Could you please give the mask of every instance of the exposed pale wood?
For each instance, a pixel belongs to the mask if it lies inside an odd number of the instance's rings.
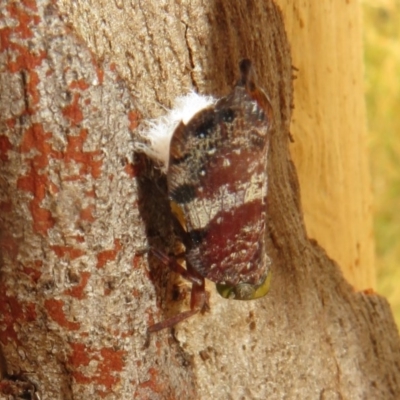
[[[0,390],[24,390],[22,377],[36,384],[42,399],[148,399],[262,399],[399,399],[400,340],[387,301],[373,293],[355,292],[323,249],[306,236],[300,204],[299,183],[288,151],[292,96],[292,62],[281,13],[271,1],[236,2],[228,1],[203,2],[59,1],[58,7],[44,0],[36,2],[17,2],[1,11],[7,28],[0,33],[11,43],[1,48],[1,164],[2,194],[0,212],[2,260],[0,283],[0,343],[7,364]],[[270,295],[254,302],[235,302],[221,299],[210,284],[211,311],[180,324],[172,337],[168,330],[146,338],[147,324],[164,319],[186,304],[172,300],[172,276],[142,251],[149,242],[165,249],[174,242],[165,212],[168,203],[162,195],[163,178],[155,173],[153,179],[143,173],[144,165],[132,163],[132,152],[138,119],[159,116],[175,96],[193,88],[216,95],[226,94],[235,80],[238,60],[245,55],[253,59],[262,85],[270,95],[276,116],[269,163],[270,183],[268,249],[273,262],[273,283]]]
[[[294,82],[294,108],[291,129],[295,141],[291,150],[301,186],[301,195],[305,221],[309,236],[315,238],[331,257],[337,261],[349,282],[358,289],[375,288],[374,247],[372,228],[372,200],[366,144],[366,127],[365,104],[363,84],[364,74],[363,68],[361,10],[360,1],[298,1],[278,0],[277,3],[281,6],[292,52],[293,63],[298,69],[297,78]]]

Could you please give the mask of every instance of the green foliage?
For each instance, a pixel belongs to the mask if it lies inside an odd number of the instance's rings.
[[[388,298],[393,310],[398,326],[400,326],[400,290],[398,289],[400,281],[400,22],[400,0],[363,1],[366,83],[366,95],[369,131],[369,146],[371,165],[372,181],[375,204],[375,212],[374,227],[377,253],[378,292]]]

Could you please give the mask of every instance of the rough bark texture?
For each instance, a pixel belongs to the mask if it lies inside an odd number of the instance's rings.
[[[1,2],[0,109],[1,214],[0,341],[4,357],[1,390],[4,399],[8,393],[40,393],[41,399],[198,399],[354,399],[395,399],[399,397],[400,342],[387,301],[372,293],[354,292],[336,265],[316,243],[307,239],[302,217],[298,181],[289,154],[289,131],[292,97],[292,74],[290,53],[281,13],[271,1],[236,2],[226,1],[181,3],[144,1],[58,2],[26,0],[19,2]],[[269,228],[268,247],[273,263],[273,283],[270,295],[254,302],[237,302],[221,299],[210,284],[211,311],[183,323],[173,333],[165,331],[146,337],[147,324],[163,319],[188,303],[173,300],[172,275],[142,252],[149,242],[163,246],[172,245],[171,228],[163,213],[168,204],[162,194],[163,178],[156,173],[150,180],[147,165],[133,159],[133,142],[139,121],[159,115],[175,96],[192,89],[218,96],[227,93],[235,79],[238,59],[247,56],[254,60],[261,84],[269,93],[276,114],[269,163]],[[182,287],[177,298],[185,298],[186,287]]]

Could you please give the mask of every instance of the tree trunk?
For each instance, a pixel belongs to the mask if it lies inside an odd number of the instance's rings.
[[[292,64],[282,14],[273,1],[234,2],[222,0],[211,2],[96,1],[26,1],[1,3],[0,141],[1,189],[0,210],[2,259],[0,281],[0,341],[4,359],[0,388],[1,398],[82,399],[205,399],[280,398],[319,399],[354,398],[395,399],[400,396],[399,372],[400,350],[398,334],[386,300],[371,292],[356,292],[345,280],[336,264],[315,241],[308,239],[304,228],[297,175],[289,154],[292,105]],[[245,56],[253,59],[260,82],[271,98],[275,117],[269,160],[268,234],[267,245],[272,261],[273,279],[271,292],[263,299],[250,302],[226,301],[209,284],[211,311],[182,323],[175,328],[147,336],[147,326],[187,307],[188,286],[174,285],[178,280],[144,251],[151,244],[174,246],[170,222],[165,216],[168,203],[163,193],[164,178],[141,157],[133,158],[133,147],[139,123],[164,113],[175,97],[192,89],[219,97],[228,93],[237,76],[237,62]],[[318,157],[320,124],[308,123],[306,132],[295,131],[294,140],[316,143],[313,157]],[[352,227],[352,240],[360,240],[360,251],[366,251],[370,243],[356,233],[361,229]],[[345,106],[336,108],[337,120],[354,117]],[[307,112],[307,103],[296,106],[298,118]],[[365,174],[364,167],[352,169],[352,175]],[[299,73],[308,77],[297,54]],[[294,8],[283,6],[287,19]],[[326,167],[320,173],[327,176],[333,167]],[[337,153],[341,151],[340,142],[334,142]],[[354,140],[355,132],[350,129],[346,133]],[[361,188],[354,199],[361,201]],[[361,222],[359,216],[348,224]],[[319,103],[317,86],[314,101]],[[335,160],[349,157],[347,152]],[[349,193],[342,200],[351,201]]]

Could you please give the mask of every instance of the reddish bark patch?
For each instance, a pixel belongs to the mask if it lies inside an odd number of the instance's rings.
[[[136,164],[128,163],[130,164],[125,165],[124,170],[131,178],[138,176],[140,169],[138,165]]]
[[[33,229],[34,231],[43,235],[46,235],[48,230],[55,226],[55,221],[50,211],[45,209],[41,208],[34,199],[30,204],[30,208],[31,214],[33,218]]]
[[[81,343],[71,343],[72,353],[69,358],[69,361],[72,367],[74,367],[73,375],[77,383],[84,384],[94,382],[105,386],[110,391],[112,390],[112,386],[120,381],[119,374],[122,370],[125,364],[124,359],[126,355],[126,351],[117,350],[110,348],[92,349]],[[96,360],[98,363],[97,368],[94,374],[90,376],[86,375],[82,371],[78,371],[78,368],[88,366],[91,360]]]
[[[5,162],[6,161],[8,160],[8,151],[12,149],[12,145],[8,138],[9,137],[3,136],[5,135],[0,135],[0,160]]]
[[[29,71],[27,81],[26,91],[30,94],[31,99],[31,103],[29,106],[31,112],[33,108],[33,107],[39,103],[40,97],[39,92],[37,88],[40,81],[38,74],[34,71]]]
[[[70,83],[69,87],[72,89],[79,89],[83,91],[88,89],[90,87],[88,83],[83,79],[79,79],[81,80],[74,81]]]
[[[85,344],[81,343],[70,343],[70,345],[72,349],[72,353],[69,358],[69,360],[70,364],[74,367],[85,366],[87,366],[91,360],[90,356],[89,358],[90,351],[86,346]]]
[[[157,370],[154,368],[150,368],[149,370],[150,378],[149,380],[142,383],[140,385],[141,388],[149,388],[152,392],[157,393],[162,393],[166,388],[165,384],[159,381],[158,374]]]
[[[32,53],[29,49],[18,45],[14,44],[9,47],[16,49],[19,53],[14,62],[9,62],[8,66],[9,72],[14,73],[19,72],[23,70],[32,70],[41,65],[42,61],[45,59],[47,55],[45,51],[41,51],[37,54]]]
[[[34,303],[26,303],[24,307],[25,321],[30,322],[35,321],[37,317],[36,308],[36,304]]]
[[[10,201],[3,201],[5,202],[0,202],[0,212],[4,213],[8,213],[12,211],[12,202]]]
[[[7,296],[5,287],[1,284],[0,289],[0,340],[5,346],[10,341],[17,345],[21,343],[18,337],[18,333],[14,330],[14,326],[19,325],[36,320],[37,316],[35,303],[22,303],[14,296]]]
[[[18,26],[13,28],[14,33],[18,35],[22,39],[28,39],[33,37],[33,33],[31,29],[31,24],[36,25],[41,21],[37,15],[33,16],[29,15],[24,9],[18,2],[12,2],[6,7],[11,17],[15,19],[19,22]]]
[[[64,158],[66,162],[74,161],[83,165],[80,170],[80,174],[91,174],[94,178],[98,178],[101,174],[102,160],[95,160],[95,158],[101,156],[101,152],[97,150],[98,151],[87,152],[83,151],[83,146],[87,137],[88,131],[85,129],[81,129],[79,136],[68,136],[68,143]],[[76,178],[81,179],[81,176]]]
[[[119,239],[115,239],[114,244],[114,249],[109,250],[105,250],[103,251],[98,253],[97,257],[98,261],[97,264],[97,268],[103,268],[108,261],[112,261],[115,260],[118,253],[121,249],[122,245],[121,247],[120,241]]]
[[[135,255],[133,258],[133,268],[136,269],[140,268],[140,264],[141,262],[142,256],[138,255]]]
[[[96,68],[96,72],[98,77],[99,83],[100,85],[103,84],[104,78],[104,70],[103,70],[98,66],[94,63],[94,64]]]
[[[52,248],[52,249],[60,259],[66,257],[70,259],[70,261],[80,257],[85,254],[82,250],[69,246],[54,245],[50,247]]]
[[[53,227],[55,222],[50,211],[42,208],[40,204],[45,197],[47,192],[55,193],[59,190],[48,178],[46,174],[37,172],[48,166],[50,159],[61,159],[63,155],[59,152],[54,150],[49,142],[52,137],[51,133],[46,133],[41,124],[36,123],[25,131],[22,140],[20,150],[22,154],[29,154],[34,149],[38,151],[32,155],[31,162],[31,168],[29,174],[18,179],[17,187],[22,190],[27,191],[33,194],[33,198],[30,204],[30,208],[35,232],[47,234],[47,230]],[[67,148],[63,157],[64,163],[76,162],[82,165],[80,169],[80,175],[75,178],[80,181],[83,175],[90,174],[95,178],[99,177],[101,173],[102,160],[96,160],[95,158],[100,156],[100,151],[84,152],[83,148],[87,135],[87,130],[81,129],[79,136],[69,136],[68,141]],[[90,209],[83,210],[82,217],[90,221],[94,221]],[[11,145],[5,140],[3,140],[3,146],[0,150],[0,154],[6,154],[7,148]]]
[[[44,305],[50,317],[61,326],[66,328],[71,331],[79,330],[80,324],[76,322],[72,322],[68,321],[65,314],[63,309],[64,301],[60,300],[53,299],[49,299],[45,301]]]
[[[34,269],[30,267],[24,267],[23,270],[24,274],[25,274],[31,278],[35,283],[37,283],[41,276],[41,272]]]
[[[128,112],[128,118],[130,122],[129,128],[132,130],[136,129],[139,123],[140,118],[140,114],[136,111],[134,110],[132,110]]]
[[[81,300],[82,299],[86,298],[86,294],[84,291],[87,285],[88,280],[91,275],[89,271],[85,271],[80,274],[80,283],[74,287],[65,291],[64,290],[64,294],[69,295],[76,298]]]
[[[18,179],[17,183],[17,187],[22,190],[27,191],[33,194],[33,198],[30,204],[30,209],[33,220],[33,228],[36,233],[46,234],[48,229],[52,228],[55,222],[50,211],[41,207],[40,204],[45,197],[50,184],[47,175],[38,172],[47,166],[50,158],[60,158],[61,156],[59,152],[54,151],[48,141],[53,136],[49,133],[45,133],[41,124],[35,123],[24,132],[20,148],[21,154],[30,153],[34,148],[39,154],[32,155],[31,164],[31,168],[28,174]]]
[[[11,259],[15,259],[18,254],[19,248],[19,242],[11,235],[6,233],[2,233],[0,237],[0,246],[1,252],[3,255],[7,254]]]
[[[52,228],[54,225],[54,220],[50,211],[46,210],[39,206],[45,195],[48,182],[47,177],[43,175],[39,175],[35,169],[31,169],[30,173],[26,176],[19,178],[17,182],[17,188],[30,192],[34,195],[34,199],[30,202],[29,206],[32,218],[33,218],[33,228],[36,233],[46,234],[48,229]]]
[[[34,148],[39,154],[34,155],[31,160],[33,166],[37,169],[42,169],[46,167],[49,163],[49,158],[54,158],[58,159],[61,158],[61,154],[53,149],[49,141],[52,137],[52,133],[46,133],[44,130],[42,125],[38,123],[35,123],[25,131],[22,140],[20,149],[21,153],[30,153]]]
[[[33,11],[37,12],[37,7],[36,0],[21,0],[21,3],[25,5],[25,6]]]
[[[77,93],[75,93],[71,104],[67,106],[62,110],[62,114],[69,120],[72,126],[76,126],[83,121],[83,114],[81,108],[79,104],[80,95]]]
[[[8,128],[10,129],[14,129],[16,125],[16,120],[15,118],[11,118],[9,119],[4,121]]]
[[[40,207],[41,202],[45,196],[48,183],[48,178],[44,175],[39,175],[37,171],[32,168],[29,174],[26,176],[19,178],[17,182],[17,187],[22,190],[32,193],[34,197],[29,205],[30,210],[33,221],[33,228],[36,233],[47,234],[47,230],[54,226],[54,220],[50,211]]]
[[[124,361],[124,356],[126,352],[121,350],[119,351],[109,348],[103,348],[100,352],[102,359],[102,363],[99,364],[98,368],[99,376],[98,383],[102,384],[109,388],[117,382],[119,381],[118,376],[111,375],[111,372],[121,372],[125,364]]]
[[[91,190],[86,192],[85,191],[85,196],[88,197],[94,198],[96,197],[96,193],[94,189]]]
[[[42,274],[41,268],[43,264],[44,263],[40,260],[35,260],[31,265],[23,267],[23,273],[30,277],[33,282],[37,283],[39,280]]]
[[[83,220],[90,222],[96,221],[93,215],[93,211],[95,207],[93,204],[92,204],[87,207],[81,210],[80,215],[80,219]]]

